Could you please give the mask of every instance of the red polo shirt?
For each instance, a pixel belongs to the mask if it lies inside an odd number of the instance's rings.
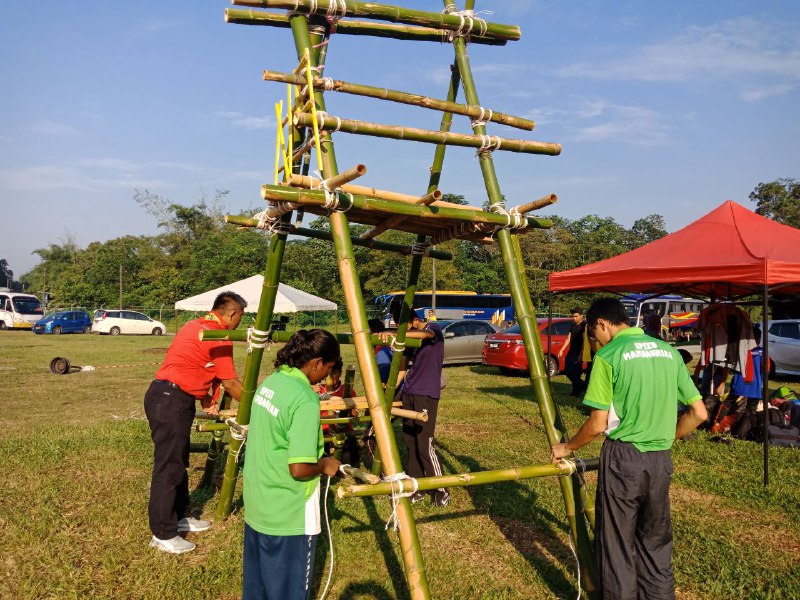
[[[184,391],[198,398],[206,397],[214,380],[236,379],[237,375],[233,361],[233,344],[229,341],[200,341],[200,332],[205,329],[214,330],[226,329],[217,315],[212,312],[204,317],[188,322],[178,333],[169,348],[163,363],[155,375],[156,379],[169,381],[176,384]]]

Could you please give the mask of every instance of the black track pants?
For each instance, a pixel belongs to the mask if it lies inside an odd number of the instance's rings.
[[[439,457],[434,444],[434,436],[438,409],[439,399],[426,396],[408,394],[404,392],[401,395],[402,408],[419,412],[428,411],[428,421],[424,422],[408,419],[403,419],[403,436],[408,452],[408,465],[406,473],[410,476],[415,478],[435,476],[441,476],[442,472]]]
[[[632,444],[606,439],[601,451],[596,504],[597,515],[596,554],[604,599],[621,600],[661,600],[674,598],[674,579],[672,567],[672,529],[670,515],[669,492],[672,470],[671,451],[640,452]]]

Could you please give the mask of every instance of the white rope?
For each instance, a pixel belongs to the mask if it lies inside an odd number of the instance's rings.
[[[403,352],[405,349],[405,341],[400,342],[396,337],[391,337],[390,345],[390,349],[394,352]]]
[[[326,91],[332,91],[334,88],[334,82],[333,78],[329,77],[326,77],[321,80]]]
[[[488,24],[486,20],[476,15],[479,14],[492,14],[492,11],[480,11],[476,13],[474,10],[469,10],[457,11],[455,5],[448,4],[442,12],[449,15],[458,16],[460,20],[458,29],[446,31],[442,36],[445,41],[451,42],[457,37],[464,38],[469,43],[469,37],[475,28],[475,24],[478,23],[478,36],[484,36],[488,30]]]
[[[411,255],[426,255],[430,246],[430,242],[415,242],[411,247]]]
[[[491,205],[490,210],[492,213],[505,216],[506,220],[506,224],[500,228],[507,229],[523,229],[527,227],[527,217],[513,210],[507,211],[501,204]]]
[[[331,530],[328,512],[328,498],[331,478],[328,476],[324,497],[324,512],[326,529],[329,541],[330,565],[326,583],[322,593],[319,598],[319,600],[324,600],[328,593],[334,569],[334,550]],[[340,472],[342,466],[340,464]]]
[[[238,424],[235,419],[235,418],[231,417],[225,420],[225,423],[229,425],[231,438],[242,442],[237,451],[235,457],[235,462],[239,463],[240,456],[245,447],[249,425]]]
[[[269,331],[258,330],[253,327],[249,327],[247,330],[247,343],[248,341],[247,353],[251,354],[254,349],[262,349],[268,346],[271,332]]]
[[[483,107],[479,107],[481,112],[477,119],[471,121],[471,125],[474,127],[485,124],[492,119],[493,113],[492,109],[486,109]]]
[[[393,475],[385,476],[383,479],[384,482],[389,482],[391,489],[391,499],[392,511],[385,525],[385,531],[391,527],[396,532],[399,528],[399,520],[397,514],[397,508],[400,498],[405,497],[409,497],[418,491],[418,481],[414,478],[408,476],[405,472],[402,471]],[[406,491],[403,482],[409,479],[412,483],[412,491]],[[394,489],[397,485],[397,491]]]
[[[478,134],[481,139],[481,143],[476,152],[476,156],[480,156],[486,153],[490,153],[500,149],[502,144],[502,139],[498,136],[493,136]]]

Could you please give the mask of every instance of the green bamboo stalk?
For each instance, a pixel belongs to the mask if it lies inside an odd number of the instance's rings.
[[[348,315],[351,325],[357,359],[361,372],[364,388],[370,407],[376,439],[387,474],[394,474],[402,471],[400,456],[388,416],[382,409],[383,401],[383,391],[371,343],[364,302],[356,270],[356,264],[346,214],[337,211],[330,216],[330,223],[342,286],[347,302]],[[396,506],[396,513],[400,526],[399,535],[406,577],[411,597],[415,600],[430,599],[430,593],[415,521],[408,498],[403,498]],[[303,55],[312,45],[308,29],[308,22],[303,16],[293,15],[290,20],[298,56]],[[333,143],[328,132],[321,132],[321,141],[323,162],[322,169],[324,178],[332,178],[338,171]],[[315,90],[314,98],[320,110],[326,110],[323,94]],[[312,63],[316,60],[312,54]]]
[[[563,463],[559,463],[477,472],[420,478],[416,479],[417,484],[414,488],[423,491],[428,491],[441,488],[474,486],[491,484],[508,481],[514,481],[551,476],[561,476],[570,474],[575,468]],[[387,482],[368,485],[340,485],[337,489],[337,494],[339,498],[376,496],[381,495],[390,495],[398,491],[398,485]],[[599,459],[587,459],[582,467],[587,471],[598,469]],[[410,488],[410,484],[406,482],[405,491]]]
[[[391,101],[404,104],[422,107],[466,116],[472,119],[481,119],[525,130],[532,130],[535,126],[534,121],[491,110],[400,91],[337,80],[314,77],[313,82],[314,89],[321,89]],[[294,74],[265,70],[262,78],[267,81],[290,83],[302,86],[306,85],[305,78]]]
[[[347,210],[354,208],[361,211],[382,213],[388,216],[397,215],[416,217],[434,222],[439,221],[454,221],[492,225],[496,227],[506,226],[510,221],[505,215],[484,211],[477,207],[468,207],[468,210],[451,208],[426,206],[421,204],[411,204],[334,191],[340,210]],[[264,200],[319,207],[324,206],[328,200],[325,193],[320,190],[310,190],[265,184],[261,187],[261,195]],[[550,219],[520,216],[525,228],[551,228],[553,223]]]
[[[200,340],[205,341],[226,340],[234,342],[242,342],[247,341],[247,330],[202,330],[200,333]],[[271,342],[280,343],[286,343],[292,336],[294,332],[288,331],[272,331],[270,335]],[[335,336],[340,344],[346,344],[351,345],[355,343],[353,335],[346,333],[336,333]],[[384,344],[377,335],[369,335],[369,342],[373,347]],[[408,347],[415,348],[420,346],[421,342],[419,339],[408,339],[406,345]]]
[[[412,254],[412,248],[407,246],[370,239],[363,239],[355,237],[351,237],[351,242],[355,245],[385,251],[408,255]],[[291,226],[287,232],[291,235],[299,235],[312,238],[332,241],[332,236],[329,232]],[[229,223],[245,227],[257,227],[259,222],[255,219],[239,216],[229,215],[224,219]],[[452,254],[448,252],[431,249],[426,249],[426,255],[442,260],[452,260]]]
[[[412,41],[427,41],[441,43],[447,39],[451,32],[445,29],[381,23],[349,19],[338,19],[335,30],[337,34],[370,36],[374,37]],[[283,13],[272,13],[259,11],[236,9],[226,9],[225,16],[225,22],[253,26],[270,26],[282,28],[289,28],[289,17]],[[476,36],[471,38],[471,43],[482,45],[499,46],[505,46],[508,40],[486,36],[480,37]]]
[[[388,218],[384,223],[375,226],[371,229],[358,236],[362,239],[372,239],[389,229],[394,228],[405,220],[405,216],[396,216]],[[417,204],[430,206],[435,201],[440,200],[442,196],[440,190],[436,190],[418,199]]]
[[[335,425],[342,424],[350,424],[355,425],[367,423],[371,423],[372,419],[368,414],[367,416],[351,417],[321,417],[321,424]]]
[[[196,424],[195,429],[198,432],[204,433],[213,432],[224,432],[230,429],[229,425],[223,422],[212,422],[210,423],[200,423]]]
[[[287,235],[279,233],[271,237],[261,296],[253,328],[260,330],[267,330],[271,322],[278,289],[281,267],[286,244]],[[243,378],[243,390],[239,401],[236,422],[243,426],[249,424],[251,405],[258,383],[258,376],[264,348],[253,348],[247,356]],[[225,518],[230,514],[239,466],[237,458],[243,440],[233,438],[230,442],[223,482],[220,491],[216,513],[219,518]],[[284,225],[288,225],[290,214],[282,217]]]
[[[529,363],[529,372],[549,443],[554,444],[564,438],[566,432],[562,422],[560,432],[556,427],[556,411],[550,392],[543,359],[535,312],[526,286],[523,282],[524,272],[520,273],[511,234],[508,230],[498,230],[497,235],[506,274],[514,301]],[[581,569],[582,585],[591,599],[598,596],[596,569],[585,520],[576,514],[575,501],[580,495],[573,487],[582,485],[582,479],[574,477],[558,477],[572,538],[576,546]],[[464,41],[456,38],[453,42],[457,62],[464,86],[467,103],[474,105],[480,105]],[[479,159],[491,208],[498,209],[504,208],[491,153],[481,153]],[[476,122],[473,126],[473,132],[477,135],[485,134],[485,126]],[[449,0],[444,0],[446,7]]]
[[[489,36],[510,40],[518,40],[521,34],[519,26],[486,22],[477,18],[473,19],[471,28],[469,21],[456,15],[407,9],[403,7],[345,0],[346,14],[339,10],[332,16],[350,16],[444,29],[469,33],[471,40]],[[325,17],[331,7],[331,0],[233,0],[233,5],[260,8],[273,8],[307,12],[311,13],[312,8],[316,8],[314,15]],[[339,9],[335,2],[333,8]]]
[[[335,132],[339,131],[359,135],[437,144],[444,143],[449,145],[482,149],[555,156],[561,154],[561,145],[556,143],[506,138],[497,136],[477,135],[470,135],[375,123],[324,115],[317,113],[317,121],[320,128]],[[313,126],[313,117],[310,113],[296,112],[293,118],[295,125],[309,127]]]
[[[342,465],[342,469],[344,473],[353,478],[364,483],[372,484],[380,482],[380,478],[368,472],[352,466],[350,465]]]
[[[510,212],[518,214],[523,214],[549,206],[557,202],[557,194],[549,194],[538,199],[532,200],[510,209]]]

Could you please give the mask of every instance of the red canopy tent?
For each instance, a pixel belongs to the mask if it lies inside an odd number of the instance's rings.
[[[776,222],[759,215],[732,201],[727,201],[716,209],[678,231],[642,247],[609,259],[550,275],[548,288],[553,292],[578,291],[625,291],[660,294],[674,292],[691,295],[733,299],[737,297],[761,293],[765,286],[780,294],[800,293],[800,230]]]
[[[769,293],[800,294],[800,229],[780,224],[759,215],[732,201],[727,201],[719,207],[678,231],[637,249],[615,257],[566,271],[550,274],[549,292],[585,291],[636,292],[657,294],[672,293],[730,300],[756,294],[762,294],[763,319],[762,331],[767,332]],[[762,392],[764,427],[767,430],[768,379],[765,372]],[[768,440],[764,441],[764,484],[768,486]],[[768,336],[764,335],[763,344],[765,369],[769,362]]]

